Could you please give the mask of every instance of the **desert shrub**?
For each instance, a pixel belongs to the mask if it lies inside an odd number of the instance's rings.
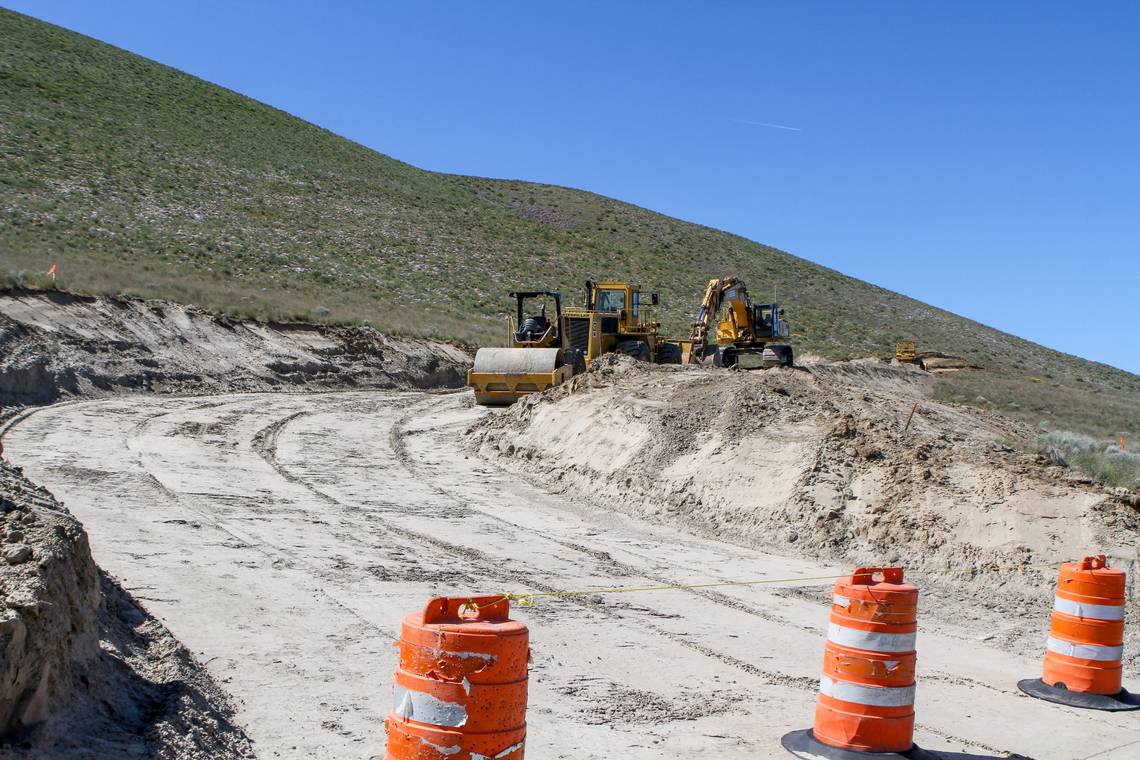
[[[1071,466],[1108,485],[1140,489],[1140,454],[1124,450],[1116,442],[1105,442],[1092,437],[1067,431],[1052,431],[1038,436],[1034,442],[1034,448],[1041,453],[1051,448],[1060,451]]]

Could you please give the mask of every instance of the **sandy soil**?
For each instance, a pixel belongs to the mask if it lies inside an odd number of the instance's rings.
[[[550,393],[530,397],[501,414],[486,417],[466,435],[473,450],[522,476],[598,505],[752,547],[770,547],[848,563],[901,563],[909,569],[986,590],[999,585],[1019,600],[1051,597],[1057,563],[1095,551],[1107,554],[1114,564],[1136,572],[1140,513],[1135,495],[1102,487],[1063,467],[1047,466],[1038,455],[1021,453],[1007,443],[1028,438],[1032,433],[1007,417],[927,399],[931,375],[915,369],[865,361],[755,372],[652,366],[613,356],[597,361],[589,373]]]
[[[237,703],[237,717],[262,757],[369,757],[382,755],[382,720],[388,708],[398,620],[432,594],[565,589],[825,575],[850,568],[698,536],[651,515],[623,514],[583,498],[573,489],[531,484],[515,473],[543,463],[512,454],[511,471],[472,455],[459,439],[487,413],[470,405],[469,396],[380,391],[315,395],[236,395],[184,399],[136,397],[70,403],[42,409],[18,421],[5,435],[6,454],[61,497],[89,529],[95,559],[180,638]],[[548,600],[515,613],[532,628],[533,655],[527,755],[532,758],[780,757],[779,736],[811,721],[827,612],[820,584],[792,584]],[[917,741],[950,757],[1132,758],[1140,745],[1140,725],[1133,716],[1080,713],[1023,697],[1013,684],[1041,670],[1037,643],[1018,651],[994,634],[1012,621],[981,598],[962,594],[954,612],[920,629]],[[597,443],[608,458],[631,461],[621,441],[608,432]],[[812,440],[820,423],[805,414],[788,437]],[[791,473],[805,453],[793,445],[780,464]],[[1048,606],[1024,611],[1044,635]]]
[[[232,722],[233,710],[227,696],[168,630],[95,565],[83,527],[49,493],[31,483],[15,468],[0,460],[0,535],[4,562],[0,563],[0,736],[0,758],[28,760],[66,758],[77,760],[129,757],[235,760],[253,756],[249,741]]]

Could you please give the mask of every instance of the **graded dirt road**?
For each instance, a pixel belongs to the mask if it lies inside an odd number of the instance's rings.
[[[459,434],[486,411],[471,407],[466,393],[356,392],[301,395],[237,395],[191,398],[132,397],[49,406],[18,421],[4,436],[6,456],[62,499],[89,531],[96,560],[165,623],[239,703],[238,717],[263,757],[381,757],[399,619],[434,594],[636,586],[830,575],[846,570],[740,548],[583,506],[525,483],[462,449]],[[785,585],[544,599],[532,608],[514,610],[533,632],[527,758],[663,758],[705,756],[727,760],[781,757],[780,735],[811,723],[827,614],[822,594],[788,590]],[[1040,674],[1039,651],[1017,656],[990,646],[967,608],[960,623],[920,627],[916,741],[949,757],[1132,758],[1140,751],[1140,722],[1135,715],[1080,712],[1029,699],[1015,691],[1015,680]]]

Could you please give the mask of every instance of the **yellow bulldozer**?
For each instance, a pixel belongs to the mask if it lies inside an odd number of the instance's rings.
[[[896,343],[895,356],[896,363],[917,364],[917,346],[914,340],[901,340]]]
[[[683,357],[684,363],[709,364],[729,367],[756,368],[756,364],[739,362],[742,357],[759,356],[758,367],[793,366],[793,350],[791,346],[772,342],[790,337],[790,327],[783,317],[784,311],[776,304],[752,304],[744,282],[734,277],[710,279],[700,307],[693,321],[689,340],[681,343],[685,349]]]
[[[521,291],[509,293],[516,302],[515,315],[509,318],[507,347],[484,347],[477,351],[473,367],[468,373],[468,385],[474,389],[476,403],[483,405],[509,405],[523,396],[556,386],[585,370],[587,363],[605,353],[620,352],[643,361],[678,364],[683,360],[681,342],[666,340],[658,335],[659,323],[646,319],[645,310],[659,304],[658,294],[650,294],[648,303],[642,303],[640,287],[621,281],[587,281],[585,289],[585,303],[580,307],[562,307],[560,293],[556,291]],[[548,314],[548,306],[553,306],[553,320]]]

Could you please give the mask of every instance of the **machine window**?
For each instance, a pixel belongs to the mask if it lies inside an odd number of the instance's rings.
[[[599,292],[597,307],[597,311],[619,311],[625,309],[625,295],[624,291],[614,290],[603,290]]]

